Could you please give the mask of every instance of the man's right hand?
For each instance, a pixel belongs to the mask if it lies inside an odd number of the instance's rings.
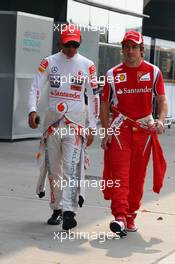
[[[102,139],[101,145],[102,149],[107,150],[109,146],[110,142],[111,144],[112,139],[112,135],[108,135]]]
[[[38,127],[38,122],[37,124],[36,119],[38,116],[36,112],[33,112],[29,113],[28,119],[28,123],[30,128],[35,129]]]

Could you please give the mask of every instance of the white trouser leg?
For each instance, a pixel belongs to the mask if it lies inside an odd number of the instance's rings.
[[[82,138],[79,136],[75,136],[73,133],[69,134],[68,127],[63,121],[60,121],[59,128],[59,133],[53,134],[48,137],[47,142],[46,159],[48,163],[48,175],[50,184],[51,194],[51,200],[50,205],[53,210],[60,209],[62,206],[63,211],[76,211],[78,203],[77,198],[78,187],[78,183],[80,178],[80,157],[82,145]],[[64,135],[61,135],[61,129],[64,128]],[[65,132],[67,128],[67,134]]]
[[[47,140],[46,155],[46,159],[48,166],[48,175],[50,186],[50,196],[51,194],[50,205],[51,209],[56,210],[61,209],[62,205],[61,204],[62,194],[61,185],[63,172],[62,169],[62,157],[61,140],[59,136],[57,135],[50,135]]]
[[[76,211],[77,209],[78,203],[77,199],[78,185],[80,177],[80,157],[82,145],[82,138],[79,136],[72,135],[66,134],[68,135],[63,136],[62,141],[63,164],[63,179],[62,200],[62,205],[63,211]]]

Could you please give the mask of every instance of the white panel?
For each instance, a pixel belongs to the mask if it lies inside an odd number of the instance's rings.
[[[50,19],[29,14],[18,12],[17,19],[17,24],[16,47],[16,66],[15,68],[16,74],[33,74],[35,71],[37,66],[41,59],[51,54],[52,50],[53,28],[53,19]]]
[[[41,60],[42,59],[52,54],[53,27],[53,18],[42,17],[20,12],[17,12],[17,24],[16,47],[16,58],[14,94],[13,121],[13,125],[12,138],[37,137],[41,130],[41,126],[35,130],[30,129],[27,122],[28,116],[28,95],[29,91],[34,75]],[[43,87],[41,102],[39,107],[41,119],[42,118],[47,106],[47,91],[45,87]]]

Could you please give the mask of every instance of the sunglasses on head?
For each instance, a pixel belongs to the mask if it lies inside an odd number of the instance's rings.
[[[80,45],[80,43],[74,41],[70,41],[68,42],[63,45],[63,46],[67,48],[69,48],[73,47],[74,48],[78,48]]]

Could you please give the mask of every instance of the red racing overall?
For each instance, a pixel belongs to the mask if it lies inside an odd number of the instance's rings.
[[[153,152],[155,154],[153,159],[154,163],[156,158],[161,159],[159,160],[160,168],[157,167],[158,172],[154,180],[154,191],[159,192],[161,188],[166,167],[165,161],[156,135],[152,136],[151,135],[133,127],[131,123],[126,121],[123,122],[120,128],[120,135],[112,135],[112,141],[108,149],[105,153],[104,172],[103,177],[105,180],[112,179],[113,183],[120,181],[120,186],[114,184],[112,188],[104,188],[104,199],[111,199],[111,204],[112,214],[116,217],[121,214],[126,216],[129,213],[135,213],[140,207],[143,194],[144,182],[146,174],[146,170],[150,155],[151,149],[154,145]],[[102,102],[112,102],[113,106],[113,109],[117,109],[117,111],[113,111],[113,119],[118,115],[118,111],[134,120],[142,119],[148,116],[152,113],[152,102],[153,94],[158,95],[164,95],[164,87],[162,75],[159,69],[155,66],[145,61],[144,60],[138,68],[129,68],[123,63],[113,68],[107,72],[106,81],[103,89]],[[156,168],[154,172],[156,173]]]

